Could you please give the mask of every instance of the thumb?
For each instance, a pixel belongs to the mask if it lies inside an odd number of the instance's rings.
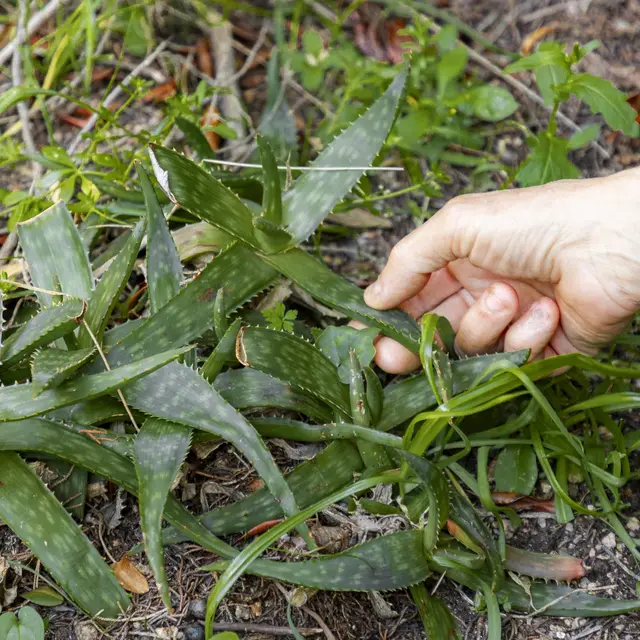
[[[390,254],[386,265],[375,282],[366,289],[364,296],[366,304],[377,309],[389,309],[397,306],[417,293],[426,285],[430,274],[461,258],[467,258],[474,244],[478,226],[477,218],[470,209],[476,208],[457,202],[463,198],[458,198],[445,206],[430,219],[395,245]]]

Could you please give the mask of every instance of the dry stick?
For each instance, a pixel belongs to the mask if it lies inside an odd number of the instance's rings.
[[[118,98],[122,92],[139,73],[153,62],[167,47],[168,41],[165,40],[148,56],[127,75],[124,80],[111,91],[101,105],[106,108]],[[83,139],[84,135],[93,129],[98,119],[98,113],[93,113],[86,125],[82,128],[67,150],[69,154],[75,153]]]
[[[26,35],[30,36],[55,12],[60,4],[67,0],[51,0],[51,2],[41,10],[34,14],[29,21],[26,27]],[[6,45],[0,52],[0,66],[4,65],[14,53],[19,45],[19,34],[17,34],[13,41]]]
[[[229,623],[219,622],[211,625],[213,631],[229,631],[251,633],[257,633],[270,634],[274,636],[294,636],[293,631],[288,627],[282,627],[262,624]],[[323,630],[319,628],[298,628],[297,632],[304,636],[319,635],[323,633]]]

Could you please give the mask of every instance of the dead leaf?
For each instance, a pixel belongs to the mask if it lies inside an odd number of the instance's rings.
[[[385,229],[393,228],[391,221],[381,216],[376,216],[366,209],[360,208],[356,208],[345,212],[330,214],[327,219],[330,222],[337,223],[349,228],[366,229],[376,228]]]
[[[387,57],[392,64],[399,64],[403,59],[403,55],[407,50],[405,44],[413,42],[413,40],[409,35],[397,33],[406,27],[406,22],[400,18],[393,18],[386,22],[384,26],[386,37],[386,49]]]
[[[260,478],[256,478],[250,482],[247,488],[248,491],[253,493],[263,488],[264,488],[265,484],[263,480]]]
[[[82,128],[89,123],[89,118],[81,118],[75,117],[69,114],[60,113],[58,117],[61,122],[65,123],[75,127]]]
[[[245,535],[246,538],[254,537],[263,533],[274,527],[284,521],[281,519],[275,519],[273,520],[265,521],[251,528]]]
[[[319,525],[315,525],[310,530],[313,537],[322,552],[330,554],[338,553],[346,549],[349,541],[350,531],[347,527],[339,526],[334,527]]]
[[[132,593],[139,594],[146,594],[149,590],[148,582],[144,575],[140,572],[126,555],[119,561],[112,565],[113,571],[121,586],[126,590]]]
[[[102,512],[107,529],[112,530],[119,526],[122,520],[122,514],[125,504],[125,496],[123,490],[118,487],[114,501],[103,507]]]
[[[175,79],[171,79],[150,89],[142,98],[143,102],[149,103],[150,102],[163,102],[174,95],[175,95],[177,87]]]
[[[521,494],[514,492],[494,492],[490,495],[496,505],[504,506],[508,506],[516,511],[521,511],[530,510],[551,513],[555,513],[555,507],[553,499],[538,498]]]
[[[627,102],[636,112],[638,114],[635,120],[638,123],[640,123],[640,92],[631,96],[627,100]]]
[[[196,64],[201,73],[209,77],[213,77],[214,73],[212,57],[210,51],[208,38],[202,37],[197,40],[195,49],[196,51]]]
[[[217,108],[211,103],[207,108],[201,120],[201,127],[212,127],[217,125],[220,123],[219,112]],[[202,132],[213,150],[218,150],[220,146],[220,136],[215,131],[207,130]]]
[[[544,26],[537,29],[524,38],[520,50],[523,56],[529,55],[535,45],[547,35],[554,32],[557,28],[557,25]]]
[[[211,453],[217,449],[223,444],[223,440],[208,440],[204,441],[195,443],[192,448],[195,452],[198,459],[202,460],[207,458]]]

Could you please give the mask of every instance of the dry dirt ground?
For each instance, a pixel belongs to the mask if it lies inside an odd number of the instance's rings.
[[[507,50],[518,50],[526,36],[542,25],[555,28],[555,37],[564,41],[599,39],[603,45],[583,63],[585,69],[609,78],[625,91],[640,92],[640,0],[453,0],[439,3]],[[344,640],[411,640],[425,637],[413,603],[405,594],[384,594],[384,603],[365,594],[320,593],[313,594],[302,608],[293,609],[293,620],[304,636]],[[512,535],[511,544],[542,552],[563,551],[583,558],[589,572],[579,586],[606,587],[603,593],[620,598],[634,598],[640,570],[603,522],[583,517],[561,527],[547,514],[525,515],[523,527]],[[200,548],[186,544],[170,548],[167,553],[168,574],[177,604],[175,615],[166,614],[154,588],[146,595],[133,597],[134,605],[126,621],[119,621],[108,630],[110,638],[183,638],[193,640],[203,637],[204,602],[213,584],[212,576],[198,570],[213,558]],[[242,638],[264,640],[288,635],[286,612],[288,587],[245,576],[226,599],[216,618],[224,629],[237,630]],[[504,615],[503,638],[523,640],[572,639],[629,640],[640,636],[640,614],[606,619],[561,619]],[[359,284],[366,284],[380,268],[391,246],[414,226],[398,198],[391,230],[363,232],[356,237],[324,242],[321,249],[328,262]],[[212,481],[236,494],[249,492],[253,478],[229,448],[223,445],[202,462],[190,456],[188,475],[180,491],[190,508],[197,513],[229,499],[210,487]],[[141,538],[136,500],[124,495],[119,519],[112,516],[117,497],[113,487],[108,487],[105,495],[91,500],[83,526],[104,556],[117,559]],[[640,146],[610,136],[607,142],[613,158],[605,161],[590,149],[577,153],[574,158],[586,175],[600,175],[640,163]],[[47,637],[53,640],[94,640],[105,636],[67,604],[40,611],[50,619]],[[472,594],[445,580],[437,590],[456,615],[464,639],[486,638],[485,619],[473,609]],[[640,537],[640,496],[638,483],[631,483],[625,490],[629,531]],[[0,526],[0,555],[27,562],[31,555],[6,527]],[[543,120],[544,111],[520,95],[524,115],[531,125]],[[566,113],[576,122],[584,125],[591,116],[572,103]],[[25,572],[17,584],[21,592],[33,587],[34,575]],[[271,448],[283,466],[294,464],[280,448]],[[154,115],[145,108],[139,114],[143,127]],[[320,516],[326,524],[337,525],[331,517]],[[139,568],[151,577],[141,556]],[[638,416],[626,416],[632,428]],[[354,532],[345,524],[347,538]],[[10,573],[11,584],[18,579]],[[19,183],[26,177],[14,176]]]

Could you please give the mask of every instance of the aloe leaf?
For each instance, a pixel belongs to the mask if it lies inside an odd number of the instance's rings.
[[[128,597],[96,550],[65,510],[40,480],[17,454],[3,451],[0,455],[0,516],[40,560],[52,576],[79,606],[91,616],[116,617],[129,606]]]
[[[276,159],[270,144],[264,137],[258,136],[256,140],[260,154],[263,171],[264,182],[263,191],[262,215],[268,220],[274,224],[279,225],[282,219],[282,204],[280,178]]]
[[[393,124],[404,89],[408,71],[406,65],[397,75],[385,93],[375,102],[373,106],[336,138],[319,156],[310,166],[315,170],[307,172],[297,179],[293,186],[286,194],[283,200],[283,222],[297,243],[306,239],[324,219],[335,205],[350,191],[360,178],[361,172],[356,170],[327,172],[320,169],[335,167],[365,167],[371,164],[379,152]]]
[[[239,410],[258,408],[278,408],[302,413],[321,423],[331,422],[332,418],[332,412],[327,405],[305,391],[286,384],[278,379],[255,369],[247,368],[227,371],[217,376],[214,383],[214,387],[226,401]]]
[[[201,369],[201,374],[208,382],[213,383],[227,362],[231,361],[235,355],[235,347],[237,335],[242,323],[241,319],[237,318],[225,331],[213,351],[204,363]],[[219,322],[215,332],[221,331],[220,323]],[[236,405],[232,402],[231,404]]]
[[[263,559],[254,560],[246,569],[247,573],[300,585],[310,588],[335,591],[389,591],[408,587],[424,580],[430,573],[420,530],[410,530],[382,536],[349,549],[342,553],[299,562],[280,562]],[[217,569],[224,568],[228,563],[223,561],[213,566]]]
[[[158,590],[167,609],[171,610],[171,598],[164,563],[164,553],[162,543],[161,526],[162,516],[169,491],[179,469],[189,450],[191,439],[191,431],[180,425],[150,418],[144,423],[135,439],[136,465],[139,491],[140,515],[147,556],[157,584]]]
[[[581,560],[573,556],[554,554],[539,553],[506,546],[505,569],[530,576],[549,580],[564,581],[568,582],[579,579],[585,576],[586,572]]]
[[[446,605],[437,597],[430,595],[424,583],[410,586],[410,593],[418,609],[419,614],[423,624],[427,640],[460,640],[462,636],[459,631],[456,621],[454,617]]]
[[[173,299],[147,320],[138,326],[110,350],[108,358],[110,363],[129,361],[161,351],[166,348],[174,348],[188,344],[212,327],[216,293],[221,287],[225,287],[225,303],[228,314],[274,281],[277,274],[245,247],[236,245],[218,256],[192,281],[177,294]]]
[[[91,331],[98,341],[101,342],[107,322],[130,276],[145,233],[146,219],[142,219],[132,230],[123,247],[116,256],[98,283],[89,300],[85,314],[85,321]],[[79,347],[93,347],[94,343],[90,333],[83,325],[79,330],[78,343]]]
[[[32,361],[32,384],[34,397],[47,389],[54,388],[58,386],[72,375],[95,355],[95,349],[89,348],[72,351],[51,348],[42,350],[36,353]]]
[[[327,266],[300,249],[293,249],[286,252],[274,255],[263,256],[263,259],[288,278],[295,282],[316,299],[326,305],[340,311],[351,318],[359,320],[367,325],[376,327],[385,334],[393,338],[411,350],[417,353],[420,337],[420,333],[417,323],[407,314],[401,310],[378,311],[365,304],[362,290],[333,272]]]
[[[362,470],[363,463],[356,447],[348,441],[333,442],[314,458],[297,466],[286,478],[299,506],[304,509],[315,501],[338,490],[353,481],[354,474]],[[263,488],[237,502],[213,510],[200,516],[199,520],[206,528],[216,535],[225,535],[241,531],[246,531],[260,523],[281,517],[282,510],[274,497],[267,489]],[[172,544],[186,539],[184,533],[177,529],[163,530],[164,544]]]
[[[330,326],[324,329],[316,341],[316,346],[324,355],[330,359],[337,368],[339,377],[343,383],[349,384],[351,376],[351,364],[350,351],[354,350],[361,367],[368,367],[375,355],[375,347],[373,343],[378,334],[377,329],[364,329],[360,330],[347,326]]]
[[[199,218],[216,226],[240,240],[259,250],[260,246],[255,237],[251,212],[238,196],[196,164],[180,154],[162,147],[151,146],[149,152],[156,179],[171,200]]]
[[[291,334],[260,327],[243,327],[238,335],[236,351],[238,358],[242,364],[269,374],[314,396],[338,410],[346,416],[350,416],[350,408],[348,387],[341,382],[335,366],[316,347],[302,339]]]
[[[64,203],[59,202],[36,216],[18,225],[19,238],[26,258],[33,283],[36,287],[51,291],[59,290],[71,296],[89,301],[93,288],[93,274],[81,238]],[[36,295],[42,306],[49,307],[54,301],[50,294],[39,291]]]
[[[18,362],[38,348],[49,344],[77,328],[84,309],[84,301],[77,299],[72,299],[44,309],[30,319],[19,329],[6,339],[0,353],[0,361],[4,367]]]
[[[144,195],[147,214],[147,282],[152,315],[163,306],[178,293],[183,276],[182,267],[178,253],[159,202],[150,181],[142,166],[138,164],[137,172]]]
[[[245,418],[221,397],[208,382],[191,368],[173,363],[144,379],[129,385],[123,391],[128,404],[148,415],[211,433],[231,442],[252,464],[276,498],[285,514],[292,515],[298,512],[294,496],[261,438]],[[300,526],[301,534],[306,535],[306,526]]]
[[[435,398],[429,384],[424,375],[420,374],[397,383],[391,384],[384,389],[384,405],[378,428],[384,431],[388,431],[413,418],[419,413],[436,404]],[[514,352],[486,355],[463,359],[451,362],[452,370],[453,394],[458,394],[468,389],[475,380],[490,366],[496,362],[503,360],[507,360],[519,366],[525,363],[529,355],[527,350]]]
[[[234,242],[234,239],[228,234],[206,222],[200,222],[187,225],[173,231],[172,235],[182,262],[189,262],[202,255],[215,253],[224,249]]]
[[[103,396],[92,400],[83,401],[76,404],[52,411],[47,414],[51,419],[67,422],[82,426],[89,426],[107,423],[127,418],[127,413],[121,401],[117,399],[107,396]]]
[[[46,390],[34,398],[34,385],[29,383],[0,388],[0,422],[18,420],[39,415],[70,405],[109,393],[153,372],[180,356],[185,350],[181,349],[166,352],[146,358],[130,364],[97,374],[80,376],[54,389]]]
[[[371,367],[367,366],[363,368],[366,382],[366,400],[371,414],[371,418],[373,426],[377,427],[382,414],[384,399],[384,392],[381,381]]]

